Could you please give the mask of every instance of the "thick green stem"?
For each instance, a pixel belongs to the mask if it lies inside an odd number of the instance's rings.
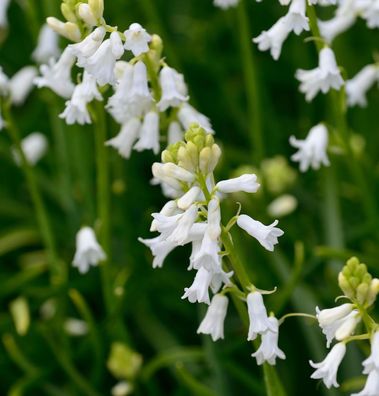
[[[251,41],[251,32],[249,20],[246,9],[245,0],[240,0],[237,10],[237,14],[240,38],[240,47],[245,81],[247,93],[248,110],[248,114],[252,151],[256,163],[260,163],[263,159],[265,154],[263,135],[262,120],[261,116],[262,112],[260,100],[259,85],[257,75],[256,59],[255,58]]]
[[[97,170],[97,213],[99,224],[99,241],[107,256],[106,260],[102,262],[100,267],[101,273],[103,292],[105,302],[105,306],[108,314],[112,312],[113,302],[110,270],[109,263],[111,261],[110,240],[110,197],[109,174],[109,161],[108,152],[105,143],[107,139],[105,113],[102,103],[97,103],[94,123],[95,127],[96,156]]]
[[[40,191],[33,168],[29,163],[22,149],[19,132],[11,116],[9,106],[5,105],[3,108],[3,114],[7,129],[11,138],[20,161],[20,165],[25,177],[35,210],[36,215],[43,241],[47,251],[49,267],[51,275],[51,281],[53,285],[59,285],[65,282],[66,274],[65,268],[59,260],[57,255],[54,237],[51,228],[47,213]]]

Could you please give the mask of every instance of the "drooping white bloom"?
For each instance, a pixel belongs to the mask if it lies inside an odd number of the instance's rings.
[[[165,216],[171,216],[177,214],[182,213],[181,208],[180,208],[175,200],[170,200],[164,205],[159,213]],[[157,220],[153,219],[152,224],[151,222],[150,230],[151,232],[158,231],[157,226]],[[191,204],[183,210],[188,209],[188,207],[192,205],[192,201]]]
[[[352,106],[358,105],[364,108],[367,104],[366,93],[374,84],[379,78],[379,67],[373,64],[364,67],[355,77],[351,79],[346,82],[346,90],[348,101],[348,105]]]
[[[201,189],[197,186],[193,186],[177,201],[177,207],[183,210],[185,210],[189,208],[194,202],[198,200],[201,194]]]
[[[371,353],[369,357],[363,362],[364,369],[363,373],[365,374],[369,374],[370,372],[375,370],[379,372],[379,331],[376,331],[372,337],[371,342]]]
[[[323,361],[319,363],[315,363],[310,360],[310,365],[317,370],[311,375],[311,378],[316,379],[321,379],[329,390],[332,386],[337,387],[339,386],[337,380],[337,372],[340,365],[345,355],[346,351],[346,345],[342,342],[335,345]]]
[[[218,7],[222,9],[228,9],[228,8],[236,6],[238,4],[239,0],[214,0],[213,4]]]
[[[337,14],[334,18],[324,21],[318,21],[318,25],[320,32],[321,37],[323,37],[328,44],[331,44],[336,37],[342,33],[346,31],[355,24],[357,18],[357,14],[352,11],[344,13]]]
[[[250,193],[254,193],[258,191],[260,185],[257,181],[257,176],[254,174],[245,174],[238,177],[218,182],[216,185],[216,187],[220,192],[227,193],[245,192]]]
[[[311,167],[315,170],[319,169],[321,165],[328,166],[330,163],[327,155],[328,139],[328,131],[324,124],[318,124],[310,130],[305,140],[299,140],[292,136],[290,138],[290,144],[299,150],[290,158],[295,162],[299,162],[300,166],[300,171],[303,172],[307,171]]]
[[[114,70],[116,64],[116,60],[120,59],[124,52],[123,44],[118,32],[112,32],[109,39],[103,41],[95,53],[86,59],[84,61],[82,65],[88,73],[95,77],[97,83],[101,86],[108,84],[116,84],[116,78]]]
[[[108,146],[115,148],[122,157],[126,159],[130,157],[133,146],[139,135],[141,127],[141,123],[139,119],[134,117],[122,125],[121,130],[118,135],[104,143]]]
[[[106,259],[106,256],[102,248],[97,241],[96,236],[93,229],[86,226],[81,228],[78,232],[76,236],[76,250],[75,255],[73,261],[73,266],[78,268],[79,272],[83,274],[87,272],[91,265],[96,266],[100,262]]]
[[[62,54],[60,58],[57,62],[54,59],[50,58],[49,63],[40,66],[40,70],[41,76],[34,79],[34,83],[40,88],[47,87],[54,91],[58,95],[67,99],[71,97],[75,87],[71,78],[71,69],[75,62],[75,56],[70,47],[67,47]]]
[[[34,85],[34,80],[37,74],[37,69],[33,66],[26,66],[17,72],[9,81],[9,87],[12,103],[15,105],[20,105],[24,103],[27,97],[32,89]]]
[[[195,269],[205,268],[209,271],[214,272],[220,271],[221,267],[221,257],[219,254],[220,250],[220,245],[217,239],[212,239],[208,229],[208,227],[206,233],[205,231],[204,237],[198,250],[196,255],[193,258],[191,265]]]
[[[173,181],[181,181],[189,183],[193,182],[195,178],[194,174],[179,166],[173,163],[154,163],[152,167],[153,176],[162,181],[170,184]],[[176,188],[177,184],[173,183],[173,187]],[[180,183],[179,188],[180,190]]]
[[[125,38],[125,42],[124,46],[126,50],[131,50],[134,56],[138,56],[144,53],[149,51],[148,43],[151,41],[151,37],[141,25],[137,23],[132,23],[129,27],[129,29],[124,32]]]
[[[46,138],[43,134],[38,132],[35,132],[30,134],[21,141],[21,147],[26,159],[30,165],[35,165],[45,154],[47,150],[48,146],[48,142]],[[15,161],[20,166],[21,160],[17,151],[14,149],[12,150]]]
[[[291,5],[289,11],[285,17],[288,25],[288,28],[292,31],[297,35],[301,34],[302,30],[309,31],[310,27],[309,26],[309,20],[306,16],[306,0],[292,0]]]
[[[160,83],[162,90],[162,96],[158,104],[157,104],[160,111],[164,111],[171,107],[178,107],[182,103],[188,100],[187,91],[184,81],[183,76],[173,69],[167,66],[165,66],[161,69],[159,77]]]
[[[70,48],[72,52],[77,58],[77,63],[79,67],[84,67],[89,57],[95,54],[95,53],[99,48],[102,43],[105,36],[106,32],[105,28],[101,26],[97,28],[85,38],[85,39],[78,43],[67,46]]]
[[[281,229],[276,227],[278,220],[276,220],[271,224],[267,226],[258,221],[257,221],[246,215],[239,215],[237,222],[238,226],[244,230],[250,235],[256,239],[264,248],[270,251],[274,251],[274,247],[278,242],[278,237],[282,236],[284,233]]]
[[[283,217],[290,214],[296,210],[298,203],[297,198],[292,195],[288,194],[284,194],[275,199],[269,204],[267,208],[267,212],[273,217]]]
[[[137,142],[134,146],[135,151],[152,150],[156,156],[160,152],[159,132],[159,117],[158,113],[154,111],[150,111],[145,115],[142,126],[140,132],[139,140]]]
[[[278,320],[274,317],[271,317],[267,319],[275,330],[274,332],[269,329],[262,334],[262,340],[261,344],[259,348],[256,352],[252,354],[252,357],[255,357],[258,365],[262,365],[264,362],[268,362],[271,365],[276,365],[276,358],[285,359],[286,357],[284,353],[278,346],[279,329]]]
[[[187,298],[189,302],[194,303],[198,302],[199,303],[203,303],[210,304],[209,295],[209,289],[211,282],[213,274],[209,271],[202,267],[197,271],[197,272],[194,280],[192,284],[189,288],[184,288],[185,292],[181,299]]]
[[[196,123],[206,130],[207,133],[214,133],[212,126],[209,119],[204,115],[198,112],[197,110],[187,103],[183,103],[181,107],[178,112],[178,118],[180,122],[185,130],[189,129],[192,124]]]
[[[270,50],[271,55],[274,60],[278,60],[280,56],[283,43],[287,38],[291,30],[290,26],[286,17],[282,17],[267,31],[263,31],[259,36],[253,39],[254,43],[258,44],[258,49],[261,51],[265,51]]]
[[[11,0],[1,0],[0,3],[0,28],[6,27],[8,25],[7,14],[8,9],[10,1]]]
[[[333,52],[331,48],[325,47],[320,51],[319,58],[319,65],[317,68],[310,70],[305,70],[299,69],[296,73],[296,77],[300,82],[300,91],[306,95],[306,100],[311,101],[318,93],[320,91],[325,94],[332,88],[338,90],[342,87],[344,83]]]
[[[213,342],[224,338],[224,322],[227,312],[228,302],[228,298],[225,296],[220,294],[216,294],[212,299],[205,316],[197,331],[198,335],[199,333],[211,335]]]
[[[97,87],[96,81],[94,77],[85,71],[84,72],[83,77],[83,81],[75,87],[71,100],[66,102],[66,107],[64,112],[59,116],[64,119],[69,126],[76,123],[82,125],[91,123],[91,118],[87,106],[91,101],[95,99],[101,101],[102,97]]]
[[[56,59],[60,54],[60,50],[58,44],[58,35],[46,24],[44,24],[41,29],[39,33],[37,46],[33,52],[32,57],[37,63],[46,63],[52,58]]]
[[[170,145],[176,143],[182,140],[183,140],[184,134],[184,133],[178,122],[174,121],[170,123],[168,130],[168,137],[167,137],[169,146]]]
[[[262,334],[269,330],[272,332],[278,332],[278,326],[274,322],[269,320],[266,308],[264,304],[263,298],[261,293],[256,291],[248,294],[247,298],[247,302],[249,319],[249,323],[248,341],[255,340],[258,334]]]
[[[138,238],[138,240],[146,246],[150,248],[152,253],[154,257],[152,266],[155,268],[161,268],[165,259],[172,250],[176,247],[175,243],[167,241],[165,237],[161,235],[151,239]]]
[[[347,316],[354,309],[354,305],[350,303],[346,303],[339,306],[333,308],[321,310],[316,306],[316,314],[319,325],[323,328],[330,325],[339,320]]]
[[[375,369],[377,370],[372,370],[368,375],[368,377],[364,388],[361,392],[352,394],[351,396],[374,396],[379,395],[379,370]]]

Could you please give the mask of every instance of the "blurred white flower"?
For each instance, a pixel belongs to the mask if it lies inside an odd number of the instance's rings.
[[[76,250],[75,255],[73,261],[73,266],[78,268],[79,272],[82,274],[87,273],[91,265],[94,266],[98,265],[98,263],[106,259],[106,256],[102,248],[97,241],[96,236],[93,229],[87,226],[81,228],[78,232],[76,236]]]
[[[346,351],[346,345],[342,342],[335,345],[323,361],[319,363],[315,363],[310,360],[310,365],[317,370],[311,375],[311,378],[316,379],[321,379],[329,390],[332,386],[336,387],[340,387],[337,381],[337,372],[340,365],[345,355]]]
[[[124,46],[126,50],[131,50],[134,56],[138,56],[144,53],[149,51],[148,43],[151,41],[151,37],[141,25],[137,23],[132,23],[129,27],[129,29],[124,32],[125,38],[125,42]]]
[[[97,28],[92,32],[83,40],[81,42],[74,44],[70,44],[68,47],[77,58],[77,65],[80,67],[84,67],[89,57],[90,57],[96,53],[102,43],[105,36],[106,32],[105,28],[101,26]]]
[[[75,336],[77,337],[86,335],[88,332],[88,326],[86,322],[82,320],[75,318],[67,318],[64,323],[64,329],[67,334],[71,336]]]
[[[263,247],[269,251],[273,251],[275,246],[278,242],[278,237],[282,236],[284,233],[281,229],[276,227],[278,220],[276,220],[271,224],[267,226],[256,220],[246,215],[239,215],[237,222],[238,226],[244,230],[250,235],[256,239]]]
[[[7,17],[7,13],[10,2],[10,0],[1,0],[0,3],[0,28],[2,28],[7,27],[8,23]]]
[[[59,57],[61,51],[60,50],[58,44],[58,37],[57,33],[52,30],[47,24],[44,24],[40,30],[38,38],[38,42],[36,47],[32,54],[32,58],[38,63],[47,63],[51,57],[55,59]]]
[[[159,114],[155,111],[150,111],[145,115],[140,132],[139,139],[133,147],[136,151],[152,150],[156,156],[160,150],[160,144],[159,139],[160,135],[159,130]]]
[[[220,8],[225,9],[235,6],[238,4],[239,0],[214,0],[213,3],[216,6]]]
[[[379,0],[371,0],[368,5],[362,12],[362,17],[366,20],[367,24],[367,27],[372,29],[379,28]]]
[[[297,199],[292,195],[286,194],[280,196],[274,200],[270,203],[267,209],[268,213],[273,217],[283,217],[290,214],[296,210],[298,203]]]
[[[325,47],[319,52],[319,65],[317,68],[310,70],[305,70],[299,69],[296,73],[296,77],[300,82],[300,91],[306,95],[306,100],[311,101],[318,93],[320,91],[325,94],[332,88],[338,90],[342,87],[344,83],[333,52],[331,48]]]
[[[184,103],[180,108],[178,112],[178,118],[184,129],[186,130],[190,128],[191,124],[197,123],[209,133],[214,133],[212,126],[209,119],[204,115],[198,112],[197,110],[187,103]]]
[[[170,145],[178,142],[179,141],[183,140],[184,134],[184,132],[180,125],[177,121],[174,121],[170,123],[168,130],[168,144]]]
[[[379,68],[376,64],[372,64],[366,66],[358,73],[351,79],[346,82],[346,92],[348,100],[348,105],[352,106],[358,105],[364,108],[367,104],[366,96],[367,92],[379,79]]]
[[[224,322],[227,312],[228,302],[228,298],[225,296],[220,294],[216,294],[212,299],[205,316],[200,325],[197,331],[198,335],[199,333],[211,335],[213,342],[224,338]]]
[[[111,392],[112,396],[126,396],[130,394],[132,394],[134,389],[132,384],[126,381],[121,381],[116,384],[116,385],[112,387]]]
[[[26,66],[19,70],[9,81],[9,89],[11,97],[12,104],[17,105],[22,105],[31,91],[34,85],[34,80],[37,75],[37,69],[33,66]]]
[[[48,146],[48,142],[46,138],[42,133],[38,132],[34,132],[22,139],[21,143],[21,147],[26,159],[30,165],[34,166],[45,154],[47,150]],[[17,151],[13,147],[12,151],[15,162],[19,165],[21,164],[21,160]]]
[[[327,154],[328,140],[328,131],[324,124],[318,124],[310,130],[305,140],[298,140],[292,135],[289,140],[291,145],[299,150],[290,158],[294,161],[300,163],[300,171],[305,172],[311,167],[315,170],[319,169],[321,165],[329,166],[330,164]]]

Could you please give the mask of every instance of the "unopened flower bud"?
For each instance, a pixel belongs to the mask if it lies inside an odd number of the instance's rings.
[[[88,4],[95,18],[99,19],[103,17],[104,9],[104,0],[88,0]]]
[[[361,283],[357,288],[356,295],[357,300],[359,304],[364,305],[367,299],[367,297],[369,289],[369,284],[365,283]]]
[[[48,25],[57,33],[72,41],[77,42],[81,39],[81,33],[79,28],[76,24],[72,22],[68,22],[64,23],[56,18],[52,17],[48,17],[47,20]]]
[[[196,166],[197,165],[193,163],[190,155],[186,148],[187,147],[180,147],[177,154],[178,165],[183,168],[190,171],[194,171]]]
[[[202,173],[206,175],[209,173],[209,166],[212,154],[211,148],[207,147],[206,147],[202,149],[199,156],[199,167]]]
[[[96,26],[97,24],[97,20],[92,11],[92,10],[88,4],[82,3],[81,3],[78,8],[78,13],[81,19],[89,26]]]

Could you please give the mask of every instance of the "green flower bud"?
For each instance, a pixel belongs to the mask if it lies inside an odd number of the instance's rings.
[[[174,157],[170,151],[166,149],[161,154],[161,159],[163,163],[174,162]]]
[[[77,22],[77,18],[75,12],[74,13],[74,8],[70,6],[66,3],[67,4],[63,3],[61,5],[61,10],[62,14],[67,21],[75,23]]]
[[[76,24],[71,22],[67,22],[65,23],[61,21],[54,17],[48,17],[47,22],[51,29],[52,29],[57,33],[64,37],[65,37],[70,40],[76,42],[80,41],[81,37],[81,33],[79,28]]]
[[[338,278],[339,287],[340,287],[346,297],[353,299],[355,295],[354,290],[351,286],[347,279],[342,270],[339,275]]]
[[[267,190],[273,194],[280,194],[284,192],[293,185],[296,179],[297,175],[296,171],[289,165],[287,159],[282,156],[274,156],[276,157],[266,159],[262,162],[261,167],[262,176],[264,177]]]
[[[365,283],[361,283],[357,288],[356,295],[357,300],[359,304],[364,305],[366,305],[365,304],[367,300],[369,289],[369,284]]]
[[[26,334],[28,330],[30,323],[30,319],[29,306],[27,301],[24,297],[20,297],[10,302],[10,310],[16,329],[17,333],[22,336]]]

